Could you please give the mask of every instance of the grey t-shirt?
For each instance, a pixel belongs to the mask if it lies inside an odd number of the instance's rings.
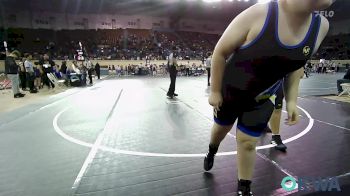
[[[35,72],[34,71],[34,68],[32,62],[31,62],[28,60],[27,59],[24,63],[24,64],[26,71],[26,72],[31,73]]]

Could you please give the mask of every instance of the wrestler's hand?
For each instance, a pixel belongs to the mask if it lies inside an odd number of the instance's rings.
[[[209,104],[215,108],[213,109],[217,109],[215,110],[220,111],[219,107],[221,107],[223,100],[221,92],[211,92],[209,98]]]
[[[299,116],[298,109],[296,105],[296,103],[290,102],[292,103],[287,103],[286,107],[288,115],[288,117],[289,118],[285,119],[285,124],[291,126],[297,124],[299,120]]]

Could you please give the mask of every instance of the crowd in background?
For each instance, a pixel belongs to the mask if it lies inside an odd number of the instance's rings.
[[[114,60],[144,60],[147,58],[153,60],[165,60],[170,48],[176,43],[178,50],[179,59],[190,60],[202,60],[203,56],[208,52],[213,51],[215,45],[220,37],[220,35],[195,32],[171,31],[158,31],[142,29],[109,29],[87,30],[59,30],[35,29],[11,28],[6,30],[2,29],[2,33],[7,36],[2,36],[0,41],[7,41],[10,48],[17,49],[24,53],[32,53],[34,58],[38,58],[40,54],[47,53],[55,59],[60,60],[69,59],[73,59],[73,55],[79,47],[78,42],[82,43],[84,52],[93,59],[98,59],[105,60],[109,59]],[[334,59],[341,60],[350,59],[350,49],[348,48],[350,41],[350,36],[341,34],[339,35],[327,36],[319,51],[313,58],[316,59]],[[2,47],[0,45],[0,51],[4,51]],[[4,54],[0,58],[4,59]]]
[[[93,75],[100,79],[101,69],[99,63],[94,64],[87,58],[81,61],[67,61],[65,60],[59,65],[55,63],[48,53],[39,56],[40,58],[34,60],[32,55],[28,53],[25,53],[22,58],[18,51],[14,51],[8,55],[5,61],[5,74],[11,79],[15,98],[25,97],[23,93],[20,93],[19,89],[14,89],[14,86],[18,86],[23,91],[28,91],[31,93],[36,93],[45,87],[49,89],[54,89],[58,85],[58,81],[63,81],[64,86],[84,86],[93,84]],[[126,66],[116,65],[108,65],[108,71],[109,75],[124,76],[136,75],[159,76],[163,76],[168,74],[168,65],[164,63],[159,65],[150,63],[150,61],[145,61],[145,63],[135,64],[130,64]],[[336,73],[342,65],[332,60],[320,59],[320,61],[312,64],[310,60],[305,66],[305,74],[307,78],[311,73],[325,74],[330,73]],[[190,64],[190,61],[182,61],[177,65],[178,75],[183,76],[199,76],[205,74],[207,68],[205,64],[205,60],[201,61],[203,62]],[[348,78],[344,78],[340,81],[338,81],[338,91],[342,91],[340,84],[348,81]],[[349,70],[349,64],[347,64],[345,68]]]
[[[130,64],[126,66],[116,65],[109,65],[108,67],[109,75],[114,75],[119,76],[126,75],[124,76],[131,75],[138,75],[159,76],[163,76],[168,74],[168,68],[167,64],[163,63],[158,65],[156,64],[151,64],[142,63],[138,64]],[[199,76],[205,74],[206,66],[205,68],[204,62],[202,63],[192,63],[191,65],[190,61],[186,61],[188,62],[182,62],[181,61],[179,65],[177,65],[178,75],[181,76]]]
[[[14,98],[19,98],[24,97],[25,94],[21,93],[19,89],[23,91],[28,91],[33,94],[46,87],[49,89],[54,89],[59,84],[60,80],[64,86],[84,86],[93,84],[93,74],[100,80],[100,66],[97,62],[94,66],[88,59],[81,61],[72,60],[72,62],[62,61],[61,65],[56,64],[46,52],[40,59],[34,60],[31,54],[25,53],[21,59],[21,53],[16,50],[7,55],[5,62],[5,76],[11,80],[11,84],[14,95]],[[87,82],[87,78],[90,80]]]
[[[151,30],[138,29],[90,30],[61,30],[57,31],[45,29],[22,29],[6,29],[6,37],[2,37],[8,42],[9,48],[17,49],[24,53],[32,53],[35,58],[39,58],[40,54],[47,53],[55,59],[60,60],[69,59],[73,59],[73,55],[79,47],[79,42],[83,44],[83,52],[93,59],[100,59],[105,60],[109,59],[116,60],[144,60],[147,58],[151,60],[165,60],[171,47],[175,44],[178,49],[179,59],[194,60],[201,60],[206,53],[213,50],[215,45],[219,38],[219,35],[215,35],[191,32],[159,32]]]
[[[171,48],[175,46],[178,60],[186,60],[181,62],[186,62],[177,66],[179,75],[196,76],[204,74],[206,69],[204,64],[207,53],[213,50],[220,36],[204,33],[173,31],[163,32],[141,29],[87,30],[62,30],[58,31],[43,29],[19,29],[7,29],[7,41],[10,49],[18,49],[24,54],[18,66],[19,85],[22,90],[36,93],[45,86],[51,89],[55,88],[55,83],[59,80],[64,80],[66,85],[81,86],[86,84],[86,77],[90,79],[90,85],[92,82],[91,75],[100,75],[100,68],[99,64],[93,65],[89,59],[98,60],[110,60],[114,59],[123,60],[144,60],[145,63],[135,64],[129,64],[128,66],[114,65],[108,66],[109,74],[120,76],[125,75],[166,75],[168,72],[166,64],[157,65],[149,63],[153,60],[166,60]],[[323,45],[317,54],[312,58],[317,59],[321,59],[319,63],[308,63],[305,67],[305,73],[308,78],[309,73],[333,73],[338,72],[341,65],[332,60],[325,59],[336,59],[338,60],[350,58],[350,50],[346,47],[350,41],[348,36],[340,35],[327,37]],[[90,58],[83,61],[66,61],[69,59],[76,59],[76,54],[79,49]],[[201,60],[202,63],[191,65],[188,60]],[[63,60],[61,66],[54,63],[53,59],[58,60]],[[0,58],[5,59],[4,52]],[[4,51],[4,48],[0,48],[0,51]]]

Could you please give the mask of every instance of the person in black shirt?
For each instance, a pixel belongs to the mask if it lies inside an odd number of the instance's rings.
[[[69,79],[68,80],[67,71],[67,63],[66,61],[62,61],[62,63],[59,69],[60,74],[61,72],[62,77],[65,81],[65,85],[69,86],[68,85]]]
[[[18,76],[19,71],[19,67],[15,60],[17,58],[20,56],[20,53],[16,50],[12,52],[7,56],[6,55],[5,64],[5,75],[11,80],[12,84],[12,89],[14,96],[14,98],[20,98],[25,96],[25,94],[20,93],[19,86],[19,74]]]
[[[173,46],[172,51],[168,57],[168,66],[170,77],[171,82],[168,90],[167,95],[169,98],[174,98],[172,97],[177,96],[179,95],[175,93],[175,88],[177,72],[177,64],[176,55],[175,50],[176,52],[176,47],[174,47]]]
[[[62,61],[62,63],[59,71],[63,74],[66,75],[67,69],[67,63],[66,65],[67,62],[66,61]]]
[[[311,62],[309,61],[308,61],[304,68],[304,73],[307,78],[309,77],[309,71],[311,66]]]
[[[20,83],[20,87],[21,87],[23,91],[27,91],[27,78],[26,71],[24,63],[26,59],[27,58],[23,58],[19,65],[19,73]]]
[[[43,58],[41,60],[40,58],[39,64],[40,64],[42,68],[44,73],[43,72],[42,79],[43,83],[50,88],[50,87],[55,88],[55,85],[49,79],[47,75],[48,74],[53,73],[53,68],[55,65],[55,63],[50,59],[48,54],[44,54]]]
[[[343,78],[344,79],[341,79],[337,80],[337,84],[338,94],[342,93],[343,91],[341,84],[346,83],[350,83],[350,68],[349,68]]]
[[[95,66],[95,71],[98,78],[99,81],[100,79],[100,66],[98,62],[97,62]]]
[[[279,88],[283,86],[285,94],[288,117],[286,124],[291,126],[297,124],[299,117],[298,110],[296,106],[300,78],[303,73],[303,68],[306,63],[317,50],[328,32],[329,24],[326,18],[322,15],[318,15],[313,11],[325,9],[332,4],[333,0],[316,0],[312,1],[298,0],[281,0],[255,4],[237,16],[226,29],[215,47],[212,58],[211,92],[209,98],[209,103],[214,107],[214,122],[208,152],[204,159],[204,169],[208,172],[213,166],[215,157],[221,142],[232,128],[237,118],[238,120],[236,133],[238,177],[237,196],[251,196],[252,192],[250,188],[256,156],[256,146],[258,138],[266,127],[274,108],[276,93]]]

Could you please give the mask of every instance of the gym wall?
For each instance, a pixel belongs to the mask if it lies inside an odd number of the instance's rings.
[[[101,14],[70,14],[46,12],[32,13],[29,11],[13,12],[5,10],[4,13],[5,17],[1,19],[1,25],[5,28],[19,28],[42,29],[51,29],[55,30],[68,29],[117,29],[121,28],[142,29],[170,29],[170,19],[165,17],[157,17],[137,15],[123,15]],[[179,30],[186,31],[200,32],[212,34],[218,34],[222,33],[227,25],[220,22],[208,21],[207,20],[199,22],[196,20],[181,20],[179,23]]]

